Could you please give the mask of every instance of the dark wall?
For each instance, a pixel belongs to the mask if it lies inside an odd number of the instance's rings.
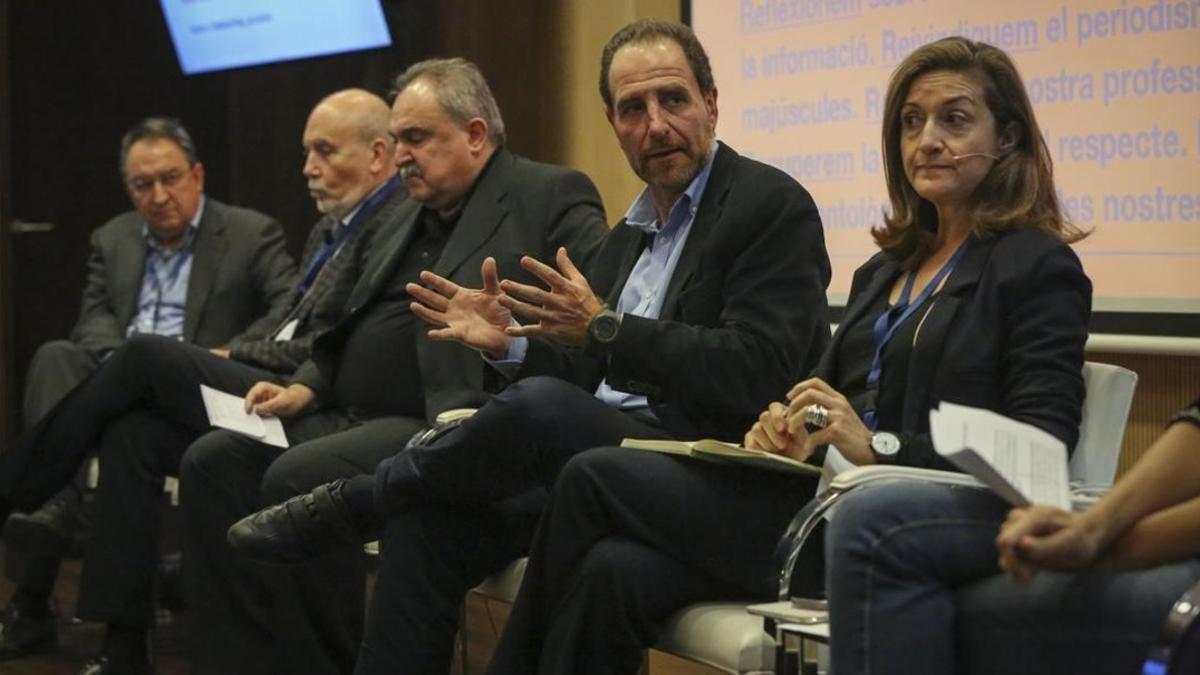
[[[16,237],[11,242],[11,265],[3,271],[10,285],[0,288],[12,302],[14,340],[4,354],[21,374],[38,343],[67,335],[76,318],[90,231],[130,206],[119,179],[117,160],[120,135],[137,120],[150,115],[169,115],[181,118],[194,135],[207,172],[207,192],[215,198],[259,209],[281,220],[295,253],[317,214],[301,180],[300,137],[309,110],[325,93],[358,85],[383,94],[391,77],[410,63],[438,52],[444,19],[437,0],[384,0],[394,45],[390,48],[190,77],[182,76],[158,2],[147,0],[115,2],[79,2],[75,0],[20,0],[4,2],[9,70],[12,141],[6,156],[12,179],[7,212],[17,219],[55,223],[54,232]]]
[[[9,198],[9,175],[11,164],[9,160],[10,134],[10,108],[11,98],[9,86],[9,28],[7,0],[0,0],[0,452],[5,449],[7,440],[13,437],[15,388],[15,362],[13,350],[13,336],[11,316],[11,283],[8,272],[12,267],[10,251],[11,247],[8,231],[8,224],[11,218]]]

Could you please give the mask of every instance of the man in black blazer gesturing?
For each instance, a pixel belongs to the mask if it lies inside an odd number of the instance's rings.
[[[400,215],[400,223],[349,297],[345,318],[315,341],[312,357],[286,383],[260,382],[246,394],[247,406],[281,418],[292,446],[285,450],[225,431],[211,432],[188,448],[180,468],[181,505],[187,526],[183,554],[194,674],[267,672],[344,673],[352,669],[365,614],[362,550],[326,557],[310,566],[272,571],[234,557],[226,542],[226,530],[241,516],[334,479],[370,471],[445,409],[484,404],[486,364],[475,350],[456,343],[431,341],[410,308],[413,299],[405,287],[425,268],[465,286],[479,286],[483,259],[494,259],[504,275],[519,275],[521,256],[544,257],[561,247],[586,260],[607,231],[598,192],[583,174],[519,158],[506,150],[503,119],[479,69],[459,58],[416,63],[398,78],[389,131],[397,146],[395,161],[412,198]]]
[[[383,462],[374,473],[326,486],[239,522],[228,535],[248,555],[278,562],[295,561],[369,535],[384,525],[383,559],[357,673],[428,673],[446,670],[462,595],[482,578],[527,551],[547,487],[570,456],[599,445],[619,443],[623,437],[738,438],[768,402],[781,398],[792,380],[812,367],[829,338],[825,293],[830,274],[818,212],[806,190],[782,172],[741,156],[715,139],[717,93],[704,49],[686,25],[649,21],[631,25],[614,36],[602,56],[601,90],[610,122],[632,168],[647,186],[611,233],[585,276],[563,250],[556,255],[557,269],[527,257],[522,262],[548,289],[501,278],[489,264],[480,290],[430,274],[421,276],[427,287],[409,288],[421,300],[420,315],[436,326],[430,336],[467,343],[489,355],[498,371],[516,380],[460,427],[429,446],[410,448]],[[512,313],[532,322],[516,327]],[[618,69],[613,55],[627,56]]]
[[[308,118],[302,141],[306,154],[303,173],[322,217],[310,231],[300,276],[288,280],[287,302],[222,348],[206,349],[161,336],[133,336],[111,351],[90,378],[72,391],[0,459],[0,517],[11,508],[34,506],[68,481],[89,451],[96,450],[101,470],[93,508],[95,527],[87,545],[77,615],[109,624],[103,655],[83,673],[138,672],[147,669],[146,630],[151,622],[163,477],[176,474],[182,452],[209,427],[198,388],[201,383],[242,394],[259,380],[281,381],[308,358],[315,335],[335,324],[373,249],[394,231],[407,194],[394,175],[393,144],[388,134],[389,107],[379,96],[353,88],[335,93],[319,102]],[[0,660],[55,647],[55,621],[46,606],[69,535],[58,497],[32,514],[14,513],[5,530],[7,572],[19,585],[0,622]],[[248,268],[253,267],[235,251],[224,251],[226,258]],[[219,308],[229,294],[217,291],[206,305]],[[33,558],[27,565],[13,565],[15,551]]]

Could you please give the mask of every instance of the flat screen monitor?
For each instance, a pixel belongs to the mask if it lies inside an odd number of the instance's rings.
[[[164,15],[183,72],[187,75],[388,46],[391,39],[379,0],[212,0],[160,0]]]

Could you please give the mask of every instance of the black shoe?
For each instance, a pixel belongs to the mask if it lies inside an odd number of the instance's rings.
[[[145,665],[119,664],[105,656],[101,656],[90,661],[83,666],[77,675],[153,675],[152,667]]]
[[[85,517],[82,504],[77,498],[60,493],[31,513],[14,512],[8,518],[3,531],[4,542],[10,547],[27,554],[53,558],[78,557],[82,555],[84,538],[90,530],[90,524]]]
[[[55,651],[58,646],[56,619],[52,613],[40,618],[32,618],[10,603],[3,611],[0,621],[0,660],[6,660]]]
[[[246,517],[231,526],[227,533],[227,540],[234,550],[256,560],[278,564],[299,563],[344,548],[364,543],[373,537],[359,530],[340,492],[345,480],[338,480],[318,487],[309,493],[292,498]]]

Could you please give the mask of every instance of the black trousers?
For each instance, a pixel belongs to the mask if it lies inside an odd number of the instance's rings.
[[[152,583],[156,567],[163,478],[176,473],[180,456],[189,443],[209,428],[199,390],[201,383],[240,395],[258,380],[278,380],[278,375],[210,354],[207,350],[162,337],[136,336],[112,353],[92,374],[51,409],[10,451],[0,457],[0,506],[4,508],[34,509],[66,485],[94,450],[100,461],[100,478],[96,498],[95,529],[86,551],[78,610],[80,617],[132,626],[147,626],[152,616]],[[58,561],[41,560],[32,578],[18,579],[18,583],[35,584],[52,577]]]
[[[467,590],[526,552],[545,499],[544,489],[553,484],[562,466],[574,455],[598,445],[618,443],[624,437],[663,438],[670,434],[647,420],[618,411],[571,383],[546,376],[518,381],[491,400],[464,425],[432,446],[407,450],[379,467],[379,488],[391,516],[383,542],[383,556],[357,668],[356,675],[434,674],[448,670],[460,605]]]
[[[278,380],[276,374],[213,355],[206,350],[169,339],[153,336],[136,336],[112,353],[82,384],[71,391],[24,435],[12,449],[0,456],[0,507],[34,509],[68,483],[88,454],[96,447],[111,421],[128,412],[145,409],[198,434],[209,428],[199,389],[201,383],[236,393],[245,392],[256,380]]]
[[[99,367],[101,359],[94,353],[69,340],[54,340],[39,346],[28,367],[23,399],[22,429],[27,432],[60,401]],[[48,596],[52,592],[59,566],[57,559],[9,550],[5,557],[5,573],[11,579],[21,584],[26,590]],[[76,482],[82,484],[82,477],[77,477]],[[70,486],[70,490],[79,490],[74,486]]]
[[[669,616],[691,603],[710,601],[763,601],[773,599],[777,591],[774,552],[778,539],[795,513],[813,497],[816,479],[621,448],[598,448],[574,458],[562,471],[533,542],[529,565],[507,626],[487,672],[491,674],[634,674],[640,666],[644,649],[654,644]]]
[[[361,549],[334,553],[307,564],[283,568],[259,564],[236,556],[227,546],[226,531],[239,518],[335,479],[373,472],[379,461],[400,451],[411,436],[426,425],[423,419],[392,416],[361,421],[333,408],[284,422],[291,447],[285,450],[219,429],[196,440],[183,456],[180,468],[180,503],[185,525],[183,543],[183,572],[191,645],[192,672],[197,675],[216,674],[302,673],[313,675],[351,672],[362,635],[365,610],[365,559]]]

